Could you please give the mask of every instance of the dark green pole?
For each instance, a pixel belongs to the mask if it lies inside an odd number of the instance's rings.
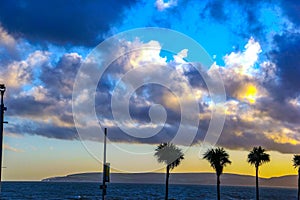
[[[1,103],[0,108],[1,106],[0,119],[0,193],[1,191],[2,174],[2,159],[3,143],[3,126],[5,122],[4,121],[4,111],[6,111],[6,106],[5,108],[3,99],[4,93],[6,89],[5,85],[4,84],[0,84],[1,99]]]
[[[259,189],[258,176],[258,171],[259,169],[257,165],[256,167],[256,200],[259,200]]]
[[[106,190],[106,184],[105,186],[106,180],[105,181],[106,176],[106,171],[105,173],[106,165],[105,167],[106,163],[106,142],[107,132],[107,128],[105,128],[104,131],[104,148],[103,163],[103,169],[102,178],[103,176],[102,185],[102,200],[105,200]]]

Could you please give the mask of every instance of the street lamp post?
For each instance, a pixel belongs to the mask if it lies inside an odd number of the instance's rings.
[[[107,189],[106,182],[110,182],[110,163],[107,163],[106,160],[106,142],[107,132],[107,128],[105,128],[104,131],[104,150],[103,165],[102,182],[102,186],[101,184],[100,189],[102,189],[102,200],[105,200],[106,192]]]
[[[6,88],[4,84],[0,84],[1,99],[1,103],[0,108],[1,109],[0,116],[0,192],[1,190],[2,173],[2,158],[3,142],[3,127],[4,123],[7,123],[5,122],[4,121],[4,112],[8,109],[4,106],[4,102],[3,100],[4,94],[6,90]]]
[[[104,149],[103,162],[103,166],[102,181],[103,179],[102,184],[102,200],[105,200],[106,192],[106,174],[107,176],[106,171],[106,142],[107,132],[107,128],[105,128],[104,131]]]

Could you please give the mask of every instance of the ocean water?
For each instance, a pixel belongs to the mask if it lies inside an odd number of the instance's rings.
[[[58,200],[63,199],[70,200],[81,199],[92,200],[101,199],[102,190],[100,190],[99,183],[70,183],[38,182],[3,182],[2,185],[1,200],[24,200],[28,199],[49,200]],[[157,200],[164,199],[164,184],[118,184],[108,184],[106,200]],[[169,185],[169,199],[178,200],[216,200],[216,186],[185,185]],[[221,186],[221,200],[250,200],[255,199],[255,188],[253,187]],[[260,188],[260,200],[291,200],[296,199],[297,191],[296,189],[277,188]]]

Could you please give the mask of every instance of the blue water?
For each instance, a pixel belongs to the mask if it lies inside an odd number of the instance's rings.
[[[2,185],[2,189],[1,200],[21,200],[28,199],[51,200],[55,200],[66,199],[70,200],[81,199],[92,200],[101,199],[101,191],[99,187],[99,183],[64,183],[42,182],[4,182]],[[109,184],[108,186],[106,199],[111,200],[144,200],[142,199],[157,200],[164,199],[164,185],[154,184]],[[185,185],[170,185],[169,190],[169,199],[184,200],[205,200],[216,199],[216,190],[215,186]],[[221,200],[232,200],[236,199],[241,200],[248,200],[255,199],[255,187],[241,187],[221,186]],[[295,189],[269,188],[260,188],[261,200],[291,200],[296,199],[297,190]]]

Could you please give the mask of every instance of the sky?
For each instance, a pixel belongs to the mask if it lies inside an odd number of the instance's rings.
[[[182,0],[156,1],[137,0],[89,1],[63,1],[13,0],[0,2],[0,83],[6,84],[5,103],[8,109],[5,113],[5,120],[10,123],[4,125],[3,180],[40,180],[44,178],[75,173],[102,171],[103,128],[108,127],[107,158],[114,172],[162,172],[164,167],[153,156],[156,146],[162,142],[174,142],[185,151],[185,159],[173,172],[213,172],[208,163],[201,159],[203,151],[213,145],[224,147],[229,154],[232,164],[225,168],[225,173],[254,175],[254,168],[247,163],[247,154],[255,146],[263,146],[271,156],[271,161],[260,168],[260,177],[271,177],[297,173],[292,164],[292,155],[300,153],[300,55],[300,3],[292,0],[273,0],[249,1],[235,0],[213,1]],[[218,125],[211,125],[215,118]],[[217,84],[220,90],[213,90]]]

